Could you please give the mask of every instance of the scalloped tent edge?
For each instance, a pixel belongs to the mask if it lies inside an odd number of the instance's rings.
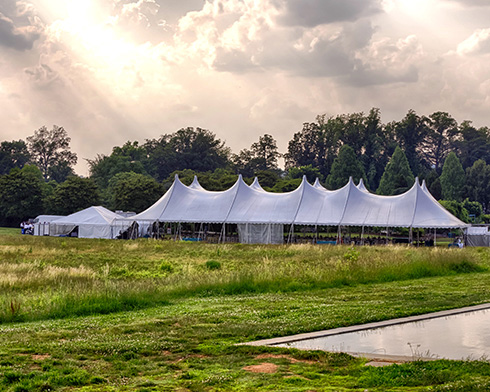
[[[224,191],[208,191],[201,187],[195,178],[190,186],[184,185],[176,175],[172,186],[159,200],[146,210],[128,219],[117,219],[117,222],[143,222],[245,224],[321,225],[325,226],[392,227],[423,228],[464,228],[469,226],[451,214],[434,199],[423,183],[421,187],[417,177],[412,187],[403,194],[394,196],[381,196],[368,192],[361,181],[356,187],[351,177],[345,187],[332,191],[324,189],[317,180],[313,186],[304,177],[298,188],[290,192],[274,193],[264,191],[256,178],[251,186],[245,183],[240,174],[234,185]]]

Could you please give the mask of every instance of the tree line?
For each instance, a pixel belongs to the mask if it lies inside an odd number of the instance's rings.
[[[265,134],[248,148],[235,153],[210,130],[188,127],[144,142],[128,141],[123,145],[114,147],[110,155],[99,154],[87,161],[90,175],[86,178],[77,177],[73,169],[78,156],[70,150],[70,138],[65,128],[54,125],[49,131],[44,125],[25,140],[0,142],[0,225],[16,225],[22,220],[42,214],[66,215],[92,205],[103,205],[111,209],[140,212],[156,201],[170,187],[176,173],[188,185],[196,174],[202,186],[209,190],[223,190],[229,188],[240,173],[249,184],[256,175],[264,189],[273,192],[291,191],[299,185],[304,175],[312,183],[317,177],[327,189],[337,189],[345,184],[351,175],[356,182],[362,178],[369,191],[384,195],[400,194],[413,185],[414,178],[425,179],[431,194],[454,214],[466,221],[484,219],[490,207],[490,131],[488,127],[475,128],[469,120],[458,124],[447,112],[436,112],[428,116],[419,115],[411,109],[402,120],[382,124],[379,108],[373,108],[367,113],[356,113],[333,116],[319,115],[312,123],[305,123],[289,142],[286,153],[279,152],[276,141],[271,135]],[[279,158],[284,158],[284,170],[279,167]]]

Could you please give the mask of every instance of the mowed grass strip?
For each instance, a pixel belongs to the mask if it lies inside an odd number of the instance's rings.
[[[20,236],[0,236],[0,322],[27,321],[118,312],[168,304],[177,298],[199,296],[234,295],[248,293],[268,293],[306,291],[357,285],[473,273],[485,274],[488,269],[488,251],[484,249],[409,248],[405,246],[374,247],[318,246],[309,245],[263,246],[232,244],[217,245],[154,240],[120,241]]]

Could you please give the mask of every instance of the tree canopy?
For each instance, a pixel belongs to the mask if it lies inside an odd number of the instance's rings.
[[[414,184],[414,177],[407,158],[401,148],[397,146],[391,158],[386,167],[381,179],[380,184],[376,192],[381,195],[393,195],[400,194],[408,190]]]

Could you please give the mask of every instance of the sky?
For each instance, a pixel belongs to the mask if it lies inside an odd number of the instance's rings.
[[[186,127],[201,127],[211,131],[236,153],[250,146],[266,133],[274,136],[281,152],[287,152],[287,143],[305,122],[314,122],[317,115],[332,116],[380,108],[383,123],[402,119],[411,108],[421,115],[429,115],[437,111],[448,112],[459,123],[469,119],[477,127],[490,125],[490,0],[5,0],[0,0],[0,140],[24,140],[42,126],[63,126],[71,138],[71,150],[78,154],[77,174],[88,174],[87,159],[93,159],[99,154],[109,155],[114,147],[132,141],[144,142]]]

